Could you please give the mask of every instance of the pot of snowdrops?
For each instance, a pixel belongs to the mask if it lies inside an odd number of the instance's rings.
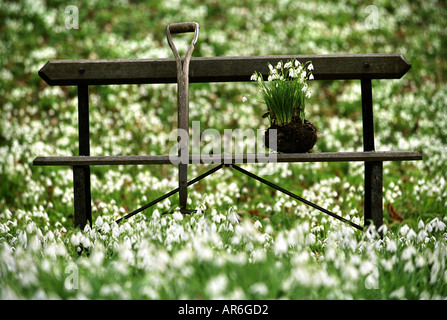
[[[267,82],[264,80],[262,75],[257,72],[253,73],[251,80],[256,81],[258,85],[261,95],[260,100],[267,106],[267,111],[262,117],[269,117],[270,126],[266,131],[264,139],[266,147],[270,148],[276,151],[286,153],[305,153],[310,151],[314,146],[318,138],[316,126],[305,118],[305,99],[311,97],[311,91],[308,85],[308,81],[314,78],[312,73],[313,67],[312,63],[309,61],[304,64],[293,58],[285,63],[281,61],[275,67],[268,63],[269,71]],[[269,145],[269,136],[276,129],[277,146]]]

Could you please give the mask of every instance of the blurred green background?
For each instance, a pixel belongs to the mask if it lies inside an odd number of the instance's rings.
[[[111,298],[190,298],[217,297],[206,291],[222,282],[229,285],[226,297],[271,298],[403,298],[445,297],[445,268],[442,250],[447,206],[447,115],[446,54],[447,12],[445,1],[297,1],[293,0],[183,1],[37,1],[0,1],[0,268],[2,297]],[[189,189],[190,206],[211,214],[180,218],[163,218],[167,226],[158,227],[159,220],[150,218],[153,207],[106,234],[73,230],[73,186],[71,168],[35,167],[31,163],[36,156],[78,155],[76,87],[51,87],[38,77],[38,70],[50,59],[171,58],[172,54],[165,37],[165,28],[169,23],[197,20],[201,31],[193,57],[296,54],[401,53],[413,66],[402,79],[373,81],[376,141],[376,150],[415,150],[423,153],[423,162],[384,162],[384,216],[386,227],[394,232],[384,247],[364,248],[363,236],[334,228],[337,222],[230,170],[222,170]],[[167,154],[172,146],[169,134],[176,126],[177,97],[175,84],[153,85],[96,86],[90,88],[91,155]],[[306,163],[269,166],[248,165],[243,167],[358,223],[363,223],[363,163]],[[177,187],[177,168],[173,166],[92,167],[92,206],[94,221],[100,218],[110,222],[128,212]],[[314,81],[312,85],[313,95],[306,105],[308,118],[319,127],[321,137],[314,151],[362,151],[360,81]],[[200,121],[201,129],[268,128],[267,120],[261,118],[266,108],[257,102],[255,83],[231,84],[190,84],[190,121]],[[74,261],[85,281],[79,291],[66,291],[63,285],[68,260]],[[262,223],[259,231],[240,236],[225,219],[232,213],[251,222],[258,220]],[[415,270],[405,250],[408,243],[417,247],[419,257],[430,263]],[[217,239],[194,237],[201,232],[196,219],[219,228]],[[369,270],[380,272],[380,291],[365,289]],[[78,7],[79,29],[65,28],[72,17],[65,10],[69,5]],[[284,255],[268,245],[285,243],[286,236],[297,239]],[[170,227],[184,228],[183,238],[173,245],[164,244],[177,230]],[[371,5],[378,10],[377,28],[368,28],[372,12],[364,10]],[[177,207],[177,198],[173,197],[157,205],[159,211]],[[180,50],[185,50],[191,38],[178,36],[175,41]],[[95,248],[90,259],[88,250],[78,256],[80,242]],[[207,169],[203,166],[189,166],[189,178]],[[147,260],[130,263],[127,257],[140,252]],[[185,269],[175,253],[186,253],[189,257]],[[311,283],[307,286],[295,278],[301,275]],[[201,255],[210,252],[213,259],[204,262]],[[255,230],[241,222],[238,230]],[[192,251],[189,242],[194,240],[201,244]],[[420,231],[419,235],[409,232],[406,224]],[[254,240],[262,234],[265,243]],[[330,247],[331,241],[340,245],[335,249]]]

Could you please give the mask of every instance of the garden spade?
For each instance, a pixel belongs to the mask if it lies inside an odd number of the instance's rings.
[[[178,156],[180,161],[178,165],[179,173],[179,197],[180,209],[182,213],[190,213],[194,210],[186,210],[187,200],[187,167],[189,160],[189,143],[188,139],[189,131],[189,100],[188,96],[189,76],[189,65],[194,47],[198,39],[199,31],[199,24],[195,22],[184,22],[182,23],[177,23],[169,24],[166,29],[167,40],[173,52],[176,61],[177,75],[178,121]],[[194,37],[187,51],[184,59],[181,58],[172,39],[171,34],[187,33],[188,32],[194,32]]]

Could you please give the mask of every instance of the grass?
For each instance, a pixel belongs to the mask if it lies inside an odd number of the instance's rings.
[[[443,299],[447,297],[446,239],[447,177],[446,48],[446,9],[443,3],[432,1],[376,2],[379,12],[379,29],[365,29],[365,7],[371,3],[271,1],[165,2],[151,1],[139,3],[124,0],[69,3],[79,7],[79,30],[65,29],[65,1],[0,2],[0,160],[0,298],[5,299],[317,299]],[[419,150],[424,156],[423,162],[384,162],[384,238],[377,241],[374,230],[362,233],[231,170],[221,170],[189,189],[190,207],[200,209],[195,215],[159,215],[163,211],[179,205],[175,196],[117,226],[114,221],[126,213],[177,187],[176,166],[92,167],[93,226],[84,230],[73,229],[72,169],[31,166],[35,156],[77,154],[77,110],[76,87],[48,87],[36,73],[50,59],[164,58],[173,56],[164,36],[166,24],[182,21],[199,21],[201,31],[194,56],[354,53],[401,53],[413,66],[402,79],[373,81],[376,140],[377,150]],[[168,133],[176,127],[176,85],[93,86],[90,91],[91,155],[166,154],[173,144]],[[305,163],[268,166],[247,165],[243,167],[359,224],[363,224],[363,163]],[[312,81],[312,97],[306,102],[306,115],[322,132],[315,151],[362,151],[360,83],[353,81]],[[243,102],[243,97],[257,95],[255,83],[230,84],[190,84],[190,121],[200,121],[201,129],[268,128],[264,106],[253,99]],[[189,166],[188,176],[193,177],[208,169],[204,166]],[[388,213],[389,203],[403,219],[397,219]],[[184,48],[189,40],[180,36],[178,48]]]

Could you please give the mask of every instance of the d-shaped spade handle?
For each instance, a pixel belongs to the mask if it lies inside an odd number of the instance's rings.
[[[196,22],[184,22],[180,23],[173,23],[168,25],[167,28],[169,31],[169,32],[174,34],[179,33],[193,32],[197,29],[198,31],[199,27],[199,24]],[[197,38],[194,40],[197,41]]]
[[[177,34],[181,33],[194,32],[194,36],[192,41],[189,47],[185,57],[185,62],[190,60],[194,47],[197,42],[199,34],[199,24],[196,22],[183,22],[181,23],[173,23],[168,25],[166,29],[166,33],[168,42],[175,56],[176,60],[180,60],[180,57],[176,48],[172,40],[171,34]]]

